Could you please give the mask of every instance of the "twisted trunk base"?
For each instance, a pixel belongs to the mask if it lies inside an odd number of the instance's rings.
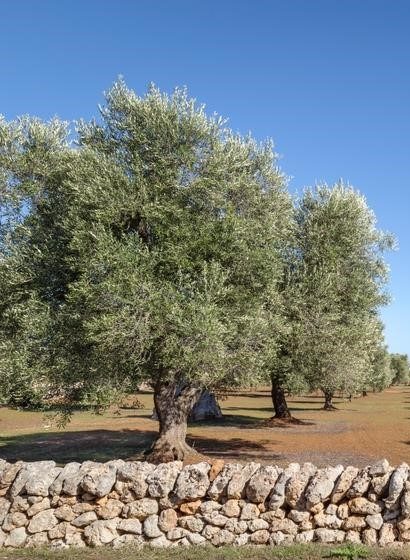
[[[279,426],[285,424],[303,424],[303,422],[297,419],[292,416],[287,404],[285,393],[285,391],[282,385],[276,381],[276,379],[272,378],[271,394],[273,406],[275,414],[270,419],[265,422],[265,425],[270,426]]]
[[[186,443],[187,425],[187,421],[190,414],[201,393],[201,389],[179,383],[158,383],[155,388],[154,399],[155,408],[159,423],[159,434],[151,449],[146,454],[146,459],[151,462],[156,463],[168,462],[178,460],[183,460],[188,456],[198,453]]]
[[[333,411],[338,409],[333,405],[332,399],[333,401],[333,392],[329,391],[324,391],[325,401],[323,409],[327,411]]]

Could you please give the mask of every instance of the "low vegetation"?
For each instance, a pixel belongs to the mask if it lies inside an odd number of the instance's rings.
[[[335,547],[326,547],[318,545],[297,545],[285,547],[223,547],[218,549],[206,547],[196,547],[195,550],[181,547],[172,549],[160,550],[146,548],[142,550],[127,548],[113,550],[107,547],[88,550],[78,549],[55,551],[49,549],[39,550],[28,550],[0,552],[0,560],[21,560],[25,559],[46,560],[191,560],[318,560],[326,559],[355,560],[362,558],[369,560],[410,560],[410,552],[409,548],[399,549],[381,549],[377,548],[373,549],[355,545]]]

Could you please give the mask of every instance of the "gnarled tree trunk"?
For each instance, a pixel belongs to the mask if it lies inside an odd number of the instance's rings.
[[[273,418],[276,419],[291,419],[291,414],[286,401],[285,392],[284,388],[279,384],[276,380],[272,379],[271,396],[275,414]]]
[[[159,434],[157,439],[147,454],[147,459],[153,463],[168,462],[176,460],[183,460],[186,455],[197,453],[186,443],[187,421],[189,416],[201,392],[201,388],[179,383],[164,383],[158,382],[155,388],[154,397],[155,408],[159,423]]]
[[[324,410],[330,411],[335,410],[336,410],[336,407],[334,406],[332,401],[334,396],[332,391],[327,390],[323,390],[324,395],[325,397]]]

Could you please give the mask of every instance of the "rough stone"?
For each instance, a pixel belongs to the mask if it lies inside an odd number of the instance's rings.
[[[349,515],[349,507],[347,503],[342,503],[341,505],[340,503],[337,509],[337,516],[341,519],[346,519]]]
[[[356,478],[359,471],[356,467],[348,466],[341,474],[335,485],[333,492],[331,496],[331,503],[337,504],[343,499],[350,488],[353,482]]]
[[[248,522],[248,530],[251,532],[255,532],[260,530],[269,529],[269,523],[266,521],[260,518],[255,518],[257,519],[253,519]]]
[[[154,514],[155,515],[151,515],[144,520],[143,525],[143,532],[147,537],[151,538],[155,538],[161,536],[161,531],[158,526],[158,515]]]
[[[379,532],[379,544],[380,546],[384,546],[388,545],[392,543],[396,540],[396,528],[394,522],[387,522],[385,523],[384,523]]]
[[[162,511],[159,516],[158,525],[161,530],[162,531],[166,532],[176,527],[178,519],[177,513],[173,509],[169,508]]]
[[[3,522],[10,509],[11,504],[9,500],[5,498],[1,497],[0,498],[0,527]]]
[[[239,505],[238,500],[230,499],[222,506],[221,512],[222,514],[227,516],[228,517],[239,517],[240,513],[241,510]]]
[[[360,497],[364,495],[368,491],[371,479],[368,472],[368,468],[360,470],[358,474],[353,481],[351,486],[349,490],[347,491],[346,496],[349,498]]]
[[[333,529],[339,529],[343,523],[341,519],[335,515],[328,514],[321,512],[314,516],[314,522],[316,527],[323,527]]]
[[[235,539],[235,535],[225,529],[220,529],[214,534],[210,540],[213,545],[218,547],[221,546],[229,545],[233,543]]]
[[[205,501],[201,503],[198,509],[203,514],[208,514],[212,512],[212,511],[216,511],[221,510],[222,506],[223,505],[213,500],[211,501]],[[194,512],[190,512],[189,514],[193,513],[197,512],[196,511]],[[181,504],[180,509],[183,508]]]
[[[180,505],[179,508],[181,512],[188,515],[192,515],[196,513],[201,506],[202,503],[201,500],[194,500],[196,501],[189,502],[185,502]]]
[[[316,473],[308,485],[305,494],[307,508],[310,509],[318,504],[323,502],[329,498],[333,490],[335,482],[344,470],[342,465],[337,465],[339,466],[321,469]]]
[[[5,463],[3,466],[0,476],[0,489],[7,489],[11,486],[19,472],[23,466],[23,463],[20,461],[13,464]]]
[[[209,463],[205,462],[201,462],[193,465],[189,465],[183,468],[177,479],[174,492],[176,497],[180,500],[187,500],[189,501],[204,497],[208,490],[210,484],[208,474],[210,467]]]
[[[120,500],[114,499],[108,499],[105,505],[97,507],[95,511],[99,518],[104,519],[112,519],[120,516],[123,509],[124,505]]]
[[[141,499],[147,496],[148,484],[146,479],[149,474],[152,473],[155,467],[151,464],[146,462],[126,462],[117,468],[117,476],[115,486],[116,491],[120,494],[121,497],[127,497],[131,491],[132,492],[131,496],[135,499]]]
[[[15,528],[20,527],[26,526],[28,524],[28,520],[25,514],[21,512],[15,512],[13,513],[9,513],[5,518],[2,527],[2,529],[9,532]]]
[[[355,530],[348,530],[345,536],[345,542],[356,544],[361,544],[361,534],[359,531]]]
[[[273,520],[271,524],[271,528],[272,532],[280,531],[284,534],[295,535],[298,531],[298,526],[290,519],[285,518],[283,519],[277,519]]]
[[[211,467],[209,473],[209,478],[210,482],[213,482],[223,469],[226,462],[222,459],[217,459],[213,461],[212,460]]]
[[[398,501],[402,492],[409,473],[409,468],[406,463],[402,463],[398,468],[394,470],[391,476],[389,485],[388,496],[385,500],[386,507],[389,509],[392,509]]]
[[[249,540],[252,544],[266,544],[269,540],[270,536],[269,531],[265,529],[261,529],[254,532],[250,535]]]
[[[81,482],[82,489],[91,494],[98,497],[103,497],[110,493],[114,486],[116,481],[117,465],[113,462],[109,462],[92,468],[86,473]]]
[[[110,543],[119,536],[117,530],[117,522],[116,518],[111,520],[99,520],[95,521],[86,527],[84,531],[84,536],[88,545],[92,546],[98,546]]]
[[[386,474],[372,478],[370,486],[377,498],[387,497],[388,492],[389,488],[391,474],[392,474],[393,470],[391,467]]]
[[[138,535],[142,535],[142,527],[141,522],[137,519],[122,519],[118,522],[117,526],[117,530]]]
[[[237,535],[238,535],[242,534],[246,532],[248,527],[248,522],[244,520],[240,520],[233,518],[229,518],[225,526],[226,529],[231,532]]]
[[[203,517],[204,521],[209,524],[212,525],[220,527],[224,527],[226,524],[229,518],[223,515],[217,511],[215,511],[209,514],[204,514]]]
[[[350,516],[346,519],[343,522],[343,529],[347,531],[352,530],[360,530],[366,527],[367,526],[365,518],[361,516]]]
[[[345,532],[341,530],[336,530],[324,528],[319,528],[315,530],[315,538],[318,542],[325,543],[342,543],[345,537]]]
[[[149,498],[142,498],[144,499],[137,500],[126,505],[123,510],[125,516],[139,519],[140,521],[145,519],[150,515],[157,514],[159,509],[157,500]]]
[[[50,500],[49,500],[48,496],[40,501],[35,503],[28,508],[27,513],[28,516],[31,517],[35,515],[41,511],[43,511],[51,508]]]
[[[148,492],[151,497],[167,497],[174,488],[176,480],[181,472],[183,465],[181,461],[175,461],[156,466],[154,470],[148,474],[146,480],[148,484]]]
[[[72,521],[72,525],[75,527],[82,528],[88,525],[97,520],[97,516],[95,512],[93,511],[90,511],[83,513],[77,517]]]
[[[17,496],[13,501],[10,508],[9,512],[25,512],[29,509],[31,504],[29,502],[27,498],[23,498],[22,496]],[[0,498],[0,504],[1,504],[4,498]],[[1,524],[1,512],[0,514],[0,526]],[[2,511],[2,506],[0,505],[0,511]],[[7,504],[10,501],[6,500]]]
[[[52,496],[61,494],[63,489],[63,485],[66,479],[69,479],[79,472],[81,464],[77,462],[70,462],[65,465],[60,472],[56,478],[51,484],[49,488],[49,492]]]
[[[243,507],[241,512],[240,519],[243,520],[251,520],[256,518],[260,516],[260,511],[256,505],[251,503],[246,503]]]
[[[48,531],[58,524],[58,519],[56,518],[52,509],[42,511],[37,514],[33,516],[27,528],[29,533],[35,533],[44,531]]]
[[[165,535],[160,535],[162,536],[153,539],[149,541],[149,546],[155,548],[167,548],[172,545]]]
[[[309,521],[310,517],[310,513],[306,511],[292,510],[288,513],[288,518],[292,520],[294,522],[298,524],[308,521]]]
[[[299,533],[295,535],[295,542],[298,543],[309,543],[313,541],[315,535],[315,531],[313,530],[307,530]]]
[[[234,472],[228,484],[227,489],[227,495],[228,499],[240,499],[244,491],[246,485],[253,475],[259,468],[261,464],[252,462],[249,463],[240,470]]]
[[[28,548],[35,548],[42,547],[46,546],[49,542],[48,536],[47,532],[39,532],[41,533],[36,533],[28,536],[25,545]]]
[[[401,509],[402,515],[407,516],[405,517],[410,517],[410,482],[406,482],[405,485],[405,490],[402,496],[401,501]]]
[[[255,472],[248,482],[245,493],[248,500],[255,503],[263,503],[271,492],[280,474],[276,467],[272,466],[262,466]]]
[[[285,499],[287,504],[293,509],[302,509],[305,504],[305,499],[304,492],[309,483],[310,479],[316,474],[316,467],[310,463],[304,463],[300,470],[291,477],[285,489]]]
[[[211,485],[208,491],[208,496],[213,500],[217,499],[226,493],[227,487],[230,481],[234,474],[238,473],[242,470],[242,466],[238,464],[233,463],[229,463],[224,465],[224,466],[220,473],[216,476]]]
[[[66,494],[70,496],[75,496],[79,494],[81,490],[81,482],[84,476],[92,469],[98,466],[98,463],[91,461],[86,461],[80,465],[78,469],[76,469],[76,463],[71,463],[70,469],[66,473],[62,482],[62,491]],[[64,473],[60,473],[61,475]]]
[[[189,532],[186,537],[191,545],[202,545],[206,543],[206,541],[205,537],[204,537],[198,533],[194,532]]]
[[[370,528],[366,529],[362,532],[362,538],[363,544],[367,545],[368,546],[373,546],[377,545],[377,532],[375,529]]]
[[[288,482],[300,469],[300,465],[297,463],[290,463],[287,468],[280,473],[277,480],[274,488],[268,501],[268,510],[275,510],[281,507],[285,502],[285,492],[286,486]]]
[[[382,515],[379,513],[377,514],[367,515],[365,519],[368,526],[373,529],[378,530],[382,527],[383,523],[383,519]]]
[[[68,505],[64,505],[55,509],[54,512],[55,515],[58,519],[69,522],[75,519],[76,515],[72,510],[70,506]]]
[[[349,508],[350,512],[357,514],[366,515],[371,515],[376,514],[381,512],[381,508],[378,504],[370,502],[366,498],[362,497],[351,499],[348,503]]]
[[[23,526],[18,528],[14,529],[9,533],[4,542],[4,546],[14,548],[20,548],[24,546],[27,539],[27,535],[26,530]]]
[[[204,522],[200,518],[193,516],[185,516],[187,517],[180,518],[178,522],[181,527],[193,533],[199,533],[203,530],[204,526]]]
[[[390,467],[389,462],[385,459],[383,459],[370,466],[369,471],[368,471],[370,476],[374,477],[375,476],[380,476],[384,475],[389,472]]]
[[[410,540],[410,518],[406,518],[401,521],[397,524],[397,528],[400,534],[401,540],[405,542],[409,542]]]

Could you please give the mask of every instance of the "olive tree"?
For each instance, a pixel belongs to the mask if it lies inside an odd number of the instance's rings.
[[[304,375],[312,388],[321,389],[325,396],[325,409],[333,409],[332,398],[335,391],[343,391],[350,394],[363,389],[372,365],[374,343],[379,331],[378,308],[388,300],[384,285],[387,279],[387,267],[383,260],[383,252],[393,246],[393,238],[377,229],[375,217],[367,205],[364,197],[350,187],[338,184],[333,187],[322,185],[305,191],[298,204],[296,212],[296,254],[292,275],[293,290],[297,292],[297,319],[295,323],[296,344],[293,359],[294,367]]]
[[[180,89],[170,96],[152,88],[141,98],[119,81],[108,93],[99,120],[79,123],[75,145],[65,126],[57,121],[45,124],[32,119],[2,124],[0,151],[2,206],[12,208],[17,217],[5,223],[0,259],[0,281],[4,295],[1,309],[2,339],[8,347],[3,368],[15,369],[15,359],[40,382],[46,378],[48,389],[66,409],[88,395],[104,405],[121,392],[147,380],[153,387],[160,434],[149,455],[152,460],[178,460],[192,451],[185,442],[188,416],[202,390],[264,381],[277,354],[277,340],[284,327],[279,289],[283,270],[282,249],[289,230],[291,204],[270,143],[261,144],[231,132],[220,117],[209,115]]]

